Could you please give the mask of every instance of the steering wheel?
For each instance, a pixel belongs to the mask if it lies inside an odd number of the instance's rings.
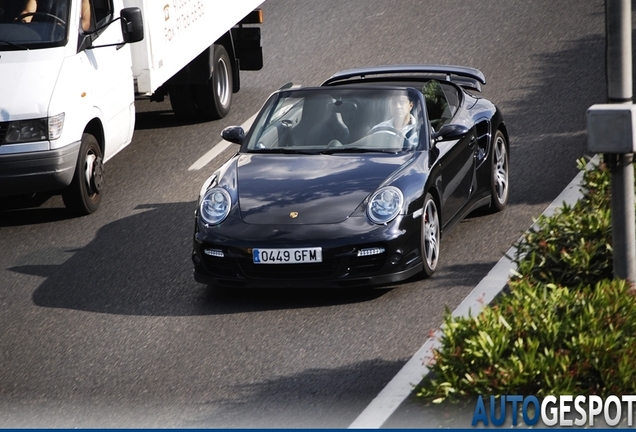
[[[391,134],[403,140],[407,139],[403,132],[396,128],[395,127],[386,125],[387,126],[380,126],[372,129],[367,135],[372,135],[378,133],[386,133]]]
[[[16,18],[16,21],[21,21],[30,16],[34,17],[43,18],[42,21],[53,21],[64,26],[66,25],[66,22],[57,16],[56,15],[44,12],[30,12],[22,14]]]

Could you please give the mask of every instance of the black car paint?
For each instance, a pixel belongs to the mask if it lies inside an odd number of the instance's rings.
[[[380,155],[376,154],[298,156],[304,160],[312,160],[310,171],[330,159],[367,167],[377,166],[367,161],[383,157],[391,169],[369,170],[363,177],[357,170],[341,171],[337,180],[330,178],[333,188],[328,192],[317,190],[316,185],[305,184],[297,175],[286,180],[267,178],[268,161],[277,166],[283,160],[294,166],[293,155],[260,155],[239,153],[217,171],[215,181],[230,192],[233,206],[227,219],[220,226],[208,227],[197,217],[194,239],[195,277],[199,282],[237,286],[288,287],[366,286],[399,282],[417,274],[422,270],[421,233],[422,217],[416,217],[423,206],[426,193],[432,193],[438,204],[443,234],[473,210],[490,203],[491,163],[491,139],[499,128],[509,140],[502,115],[495,105],[485,99],[473,95],[454,83],[461,96],[460,104],[452,123],[466,126],[469,132],[457,141],[435,140],[433,129],[427,128],[428,141],[420,144],[419,150],[411,154]],[[256,266],[252,262],[251,249],[257,247],[283,248],[290,247],[323,247],[325,261],[339,261],[328,276],[312,275],[305,264],[282,265],[274,264]],[[366,218],[366,198],[379,187],[388,183],[403,190],[408,210],[386,225],[375,225]],[[326,193],[325,199],[348,195],[358,204],[343,208],[328,222],[319,224],[314,198]],[[377,246],[386,247],[383,263],[368,264],[371,273],[366,274],[353,264],[358,249]],[[205,247],[222,248],[233,265],[210,270],[210,257],[204,254]],[[259,206],[241,209],[246,196],[266,203],[259,210],[268,210],[258,216],[255,211]],[[291,210],[303,215],[309,210],[310,219],[289,218]],[[261,173],[259,179],[245,180],[255,176],[257,172]],[[297,243],[309,237],[316,240]]]

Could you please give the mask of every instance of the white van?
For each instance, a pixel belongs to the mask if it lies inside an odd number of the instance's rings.
[[[60,193],[67,208],[78,214],[90,214],[99,207],[104,183],[103,165],[131,142],[135,123],[135,98],[142,96],[161,101],[168,94],[175,114],[185,118],[217,119],[229,113],[232,94],[240,89],[239,70],[259,70],[263,63],[259,27],[245,25],[262,23],[262,15],[257,8],[264,0],[244,0],[233,2],[215,0],[0,0],[0,197],[27,195],[41,192]]]

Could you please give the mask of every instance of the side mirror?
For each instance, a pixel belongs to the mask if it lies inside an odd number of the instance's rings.
[[[144,31],[142,14],[140,8],[136,7],[129,7],[121,10],[120,14],[123,38],[126,43],[131,43],[138,42],[144,39]]]
[[[432,138],[434,142],[438,142],[443,141],[460,139],[469,133],[470,129],[463,125],[455,124],[448,124],[441,127],[440,131],[432,133]]]
[[[245,138],[245,133],[244,129],[240,126],[230,126],[223,129],[221,135],[224,140],[237,144],[241,145]]]

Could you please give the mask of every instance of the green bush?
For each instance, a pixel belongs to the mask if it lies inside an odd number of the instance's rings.
[[[582,197],[574,206],[563,205],[553,216],[538,218],[534,228],[528,231],[517,245],[517,254],[513,259],[519,268],[509,282],[509,289],[476,316],[454,318],[447,310],[439,348],[434,351],[431,372],[418,389],[418,395],[438,402],[453,397],[483,394],[636,394],[636,365],[633,361],[636,355],[636,293],[625,281],[612,280],[612,273],[610,172],[603,163],[583,172]],[[585,162],[581,160],[578,167],[585,170]]]
[[[636,355],[636,297],[623,280],[603,281],[592,287],[571,288],[530,282],[526,278],[511,282],[511,291],[476,317],[452,318],[451,314],[446,315],[440,348],[435,351],[430,374],[418,390],[418,396],[433,398],[438,402],[450,397],[483,394],[601,394],[636,394],[636,366],[633,361]]]
[[[517,256],[513,258],[519,268],[517,277],[534,279],[539,282],[550,283],[572,287],[582,285],[593,285],[604,279],[611,278],[613,269],[611,239],[611,218],[609,192],[609,172],[603,164],[584,172],[582,187],[583,197],[573,206],[562,205],[551,217],[540,216],[536,221],[535,227],[526,232],[517,246]],[[579,169],[585,169],[584,161],[579,161]]]

